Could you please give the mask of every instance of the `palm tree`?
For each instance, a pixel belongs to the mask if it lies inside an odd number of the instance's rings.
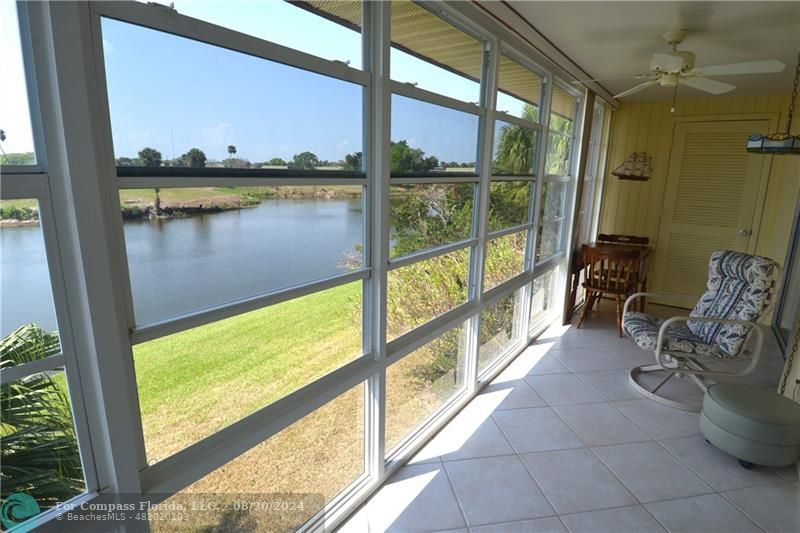
[[[534,150],[536,131],[531,128],[527,128],[507,123],[501,130],[497,153],[494,162],[495,172],[510,174],[531,174],[533,170]],[[523,111],[523,119],[534,121],[536,117],[537,109],[529,104],[525,104]]]
[[[237,150],[235,146],[234,145],[230,145],[227,147],[227,151],[228,153],[230,158],[232,158],[237,152]]]
[[[3,466],[0,475],[0,494],[4,500],[12,493],[23,492],[32,496],[43,509],[68,499],[84,490],[83,476],[69,403],[64,386],[60,383],[62,374],[40,373],[3,384],[0,404],[0,436],[3,444],[0,450],[0,460]],[[57,332],[47,333],[33,323],[19,328],[0,341],[0,367],[5,369],[56,354],[60,350]]]

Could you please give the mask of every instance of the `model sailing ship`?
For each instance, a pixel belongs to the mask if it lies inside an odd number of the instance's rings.
[[[652,169],[652,158],[645,152],[631,154],[624,163],[612,171],[612,174],[623,180],[632,180],[645,181],[650,178]]]

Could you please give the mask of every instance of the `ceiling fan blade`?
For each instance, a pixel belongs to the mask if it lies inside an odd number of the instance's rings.
[[[731,91],[737,87],[734,85],[705,78],[681,78],[679,83],[681,83],[705,92],[716,95],[722,94]]]
[[[753,74],[782,72],[785,68],[785,64],[777,60],[765,60],[761,61],[757,61],[699,67],[699,69],[703,76],[718,76],[742,74]]]
[[[662,71],[671,72],[680,70],[683,66],[684,59],[681,57],[676,55],[660,53],[654,53],[651,62],[651,69],[655,69],[655,67],[659,67]]]
[[[646,79],[652,77],[648,75],[639,73],[634,75],[617,77],[599,78],[587,79],[581,80],[577,80],[570,82],[573,84],[580,84],[590,82],[610,81],[614,80],[635,79]]]
[[[638,92],[650,86],[658,84],[660,80],[651,80],[646,82],[645,82],[635,86],[614,96],[614,99],[627,96]]]

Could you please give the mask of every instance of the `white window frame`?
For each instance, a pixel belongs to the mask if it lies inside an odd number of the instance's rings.
[[[362,30],[364,71],[179,14],[163,6],[130,2],[20,4],[27,75],[31,76],[31,108],[43,118],[33,129],[40,138],[37,149],[47,191],[36,196],[55,222],[43,224],[48,254],[56,304],[70,328],[59,322],[70,390],[84,463],[94,466],[85,469],[89,493],[133,492],[148,500],[156,493],[174,493],[232,460],[353,387],[365,382],[365,470],[355,481],[303,527],[312,530],[335,527],[390,476],[540,332],[528,328],[533,280],[564,263],[564,251],[534,265],[542,183],[553,180],[570,182],[569,198],[575,194],[571,176],[545,176],[544,168],[552,84],[574,93],[531,59],[539,54],[511,33],[482,26],[466,14],[471,7],[421,1],[422,5],[486,44],[479,106],[390,80],[389,60],[391,16],[389,3],[365,2]],[[298,67],[364,87],[365,175],[288,177],[265,172],[239,173],[225,185],[361,184],[364,188],[365,222],[364,267],[356,271],[149,324],[136,324],[119,205],[119,189],[149,187],[200,187],[220,184],[220,177],[207,172],[155,175],[118,175],[113,154],[100,25],[102,15]],[[146,461],[131,345],[357,280],[363,281],[363,356],[167,458],[149,466]],[[392,92],[479,116],[477,176],[388,176]],[[466,388],[401,441],[387,458],[384,447],[386,368],[443,333],[466,322]],[[437,183],[477,183],[472,237],[402,258],[389,260],[389,189],[392,184]],[[386,343],[386,287],[388,270],[466,247],[470,249],[469,301],[392,341]],[[542,77],[543,87],[537,123],[496,111],[499,51]],[[537,129],[536,177],[492,176],[493,137],[496,119]],[[477,366],[481,311],[514,292],[518,294],[514,342],[478,377]],[[534,182],[528,223],[488,233],[489,183],[504,179]],[[528,231],[524,272],[484,292],[482,288],[487,241],[516,231]],[[21,181],[3,178],[3,198],[27,194]],[[576,112],[570,167],[574,177],[581,116]],[[92,308],[109,312],[91,314]]]

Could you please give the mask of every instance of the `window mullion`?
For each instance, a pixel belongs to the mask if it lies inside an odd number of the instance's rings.
[[[536,246],[537,238],[541,224],[541,197],[544,183],[546,179],[545,173],[548,136],[543,133],[537,148],[537,175],[544,177],[536,181],[534,205],[533,206],[533,226],[531,238],[532,240],[528,250],[530,264],[533,264],[534,275],[536,275],[538,270],[536,264]],[[542,98],[540,112],[542,128],[542,132],[547,132],[549,129],[553,79],[552,74],[548,73],[543,80]]]
[[[488,214],[490,187],[493,159],[493,143],[498,72],[499,52],[499,41],[488,41],[484,59],[482,83],[482,96],[486,114],[482,117],[479,150],[479,176],[478,199],[475,212],[477,244],[473,247],[470,265],[470,297],[477,301],[479,310],[468,322],[467,335],[467,352],[466,379],[468,390],[472,391],[476,387],[478,370],[478,352],[480,344],[480,327],[483,286],[488,228]]]
[[[387,277],[390,241],[389,234],[389,196],[391,108],[390,55],[391,7],[389,3],[370,2],[365,7],[366,14],[364,27],[367,51],[366,69],[371,73],[371,84],[368,88],[367,131],[366,159],[368,167],[370,214],[370,264],[372,268],[369,299],[365,302],[367,308],[365,333],[374,358],[380,362],[380,371],[369,378],[366,389],[366,449],[367,472],[376,483],[383,482],[385,463],[385,415],[386,375],[385,371],[386,351],[386,319]]]
[[[97,35],[92,35],[92,21],[87,3],[26,3],[32,38],[32,53],[46,149],[55,226],[63,268],[62,272],[74,342],[75,357],[81,374],[80,391],[85,401],[99,486],[105,490],[139,492],[139,469],[144,466],[144,451],[127,329],[126,311],[119,300],[120,278],[112,260],[114,247],[113,218],[119,219],[119,206],[109,205],[107,200],[117,189],[102,169],[113,168],[110,133],[97,109],[103,100],[97,93],[95,56],[91,54]],[[102,308],[102,313],[90,311]]]

